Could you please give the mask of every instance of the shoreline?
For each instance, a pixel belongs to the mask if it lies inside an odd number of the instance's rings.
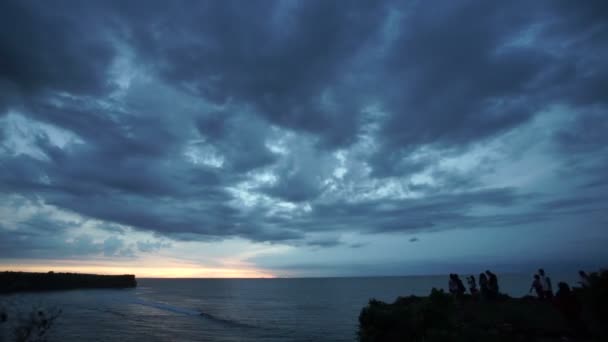
[[[71,273],[59,273],[51,272],[45,273],[4,271],[0,273],[0,294],[7,294],[23,292],[38,292],[64,290],[83,289],[110,288],[133,288],[137,286],[135,275],[106,275]]]

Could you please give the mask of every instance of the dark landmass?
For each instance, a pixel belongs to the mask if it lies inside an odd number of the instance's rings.
[[[0,272],[0,293],[7,293],[31,291],[65,290],[73,289],[94,288],[127,288],[136,287],[137,283],[134,275],[101,275],[89,274],[67,273],[56,273],[52,272],[44,273],[16,272]]]
[[[554,298],[550,300],[540,300],[534,297],[514,298],[502,295],[493,300],[483,300],[469,295],[455,296],[433,289],[428,297],[400,297],[392,304],[386,303],[372,299],[360,313],[358,337],[361,342],[394,341],[468,341],[608,341],[608,270],[593,274],[591,285],[571,291],[568,297]]]

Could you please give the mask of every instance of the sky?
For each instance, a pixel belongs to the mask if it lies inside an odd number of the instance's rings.
[[[608,263],[608,16],[607,1],[269,1],[55,1],[5,0],[0,2],[0,270],[133,273],[141,277],[300,277],[400,275],[479,271],[489,268],[504,272],[521,272],[542,267],[553,270],[601,267]]]

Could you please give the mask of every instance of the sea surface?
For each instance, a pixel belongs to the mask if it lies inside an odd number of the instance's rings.
[[[12,315],[16,312],[23,316],[37,307],[62,309],[61,314],[50,331],[50,341],[298,341],[351,341],[356,340],[359,313],[371,298],[392,302],[397,296],[412,295],[428,295],[432,287],[447,288],[447,276],[420,276],[413,277],[242,279],[138,279],[138,287],[133,289],[75,290],[38,293],[26,293],[0,296],[0,302]],[[530,287],[530,276],[514,275],[499,275],[501,291],[514,296],[524,296]],[[11,335],[6,324],[1,324],[0,340]],[[560,278],[553,281],[571,280]]]

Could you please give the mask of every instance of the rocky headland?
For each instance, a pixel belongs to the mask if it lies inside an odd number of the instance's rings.
[[[529,296],[515,299],[503,294],[491,300],[485,300],[472,295],[455,296],[434,288],[428,297],[399,297],[392,304],[372,299],[362,310],[359,317],[358,339],[362,342],[395,341],[423,341],[428,342],[451,341],[595,341],[608,341],[608,271],[593,273],[587,286],[573,289],[566,294],[558,294],[554,298],[542,300]]]
[[[0,272],[0,294],[30,291],[38,291],[61,290],[93,288],[129,288],[136,287],[137,283],[134,275],[102,275],[90,274],[68,273],[56,273],[52,272],[44,273],[20,272],[7,272]]]

